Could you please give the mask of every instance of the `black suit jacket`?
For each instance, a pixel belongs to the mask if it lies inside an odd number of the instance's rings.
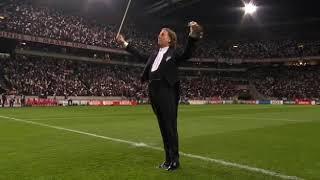
[[[178,76],[178,67],[180,63],[187,60],[191,58],[194,51],[196,47],[196,39],[189,36],[186,47],[185,48],[182,54],[179,54],[177,50],[173,48],[170,47],[167,52],[163,55],[163,58],[160,65],[159,64],[158,70],[160,74],[163,79],[167,80],[170,85],[173,86],[179,81]],[[129,52],[139,59],[147,63],[146,64],[144,70],[141,76],[141,81],[144,82],[149,80],[149,75],[154,61],[158,53],[158,49],[154,51],[151,55],[145,55],[139,52],[139,50],[134,47],[130,44],[126,48],[128,52]]]

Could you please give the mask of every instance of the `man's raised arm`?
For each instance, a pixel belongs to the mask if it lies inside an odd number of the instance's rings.
[[[177,62],[179,62],[179,63],[187,60],[191,58],[196,48],[196,42],[201,39],[203,38],[203,29],[201,25],[200,25],[196,22],[193,21],[188,24],[188,25],[190,28],[190,30],[187,43],[185,48],[182,54],[177,56]]]

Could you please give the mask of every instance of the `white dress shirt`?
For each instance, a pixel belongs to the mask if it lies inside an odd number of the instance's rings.
[[[157,70],[160,64],[162,59],[163,59],[163,55],[168,51],[169,47],[163,47],[165,48],[160,48],[155,60],[152,66],[151,71],[152,72],[153,72]]]

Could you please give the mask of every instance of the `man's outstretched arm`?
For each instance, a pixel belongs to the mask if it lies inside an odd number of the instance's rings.
[[[124,35],[119,35],[116,39],[119,44],[126,48],[127,51],[129,52],[135,57],[144,62],[147,62],[149,56],[140,52],[140,51],[131,44],[126,41],[123,36]]]

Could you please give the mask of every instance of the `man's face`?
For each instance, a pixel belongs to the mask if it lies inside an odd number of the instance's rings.
[[[161,47],[165,47],[170,46],[170,44],[171,40],[167,31],[163,29],[162,29],[160,33],[159,32],[158,41],[158,45]]]

